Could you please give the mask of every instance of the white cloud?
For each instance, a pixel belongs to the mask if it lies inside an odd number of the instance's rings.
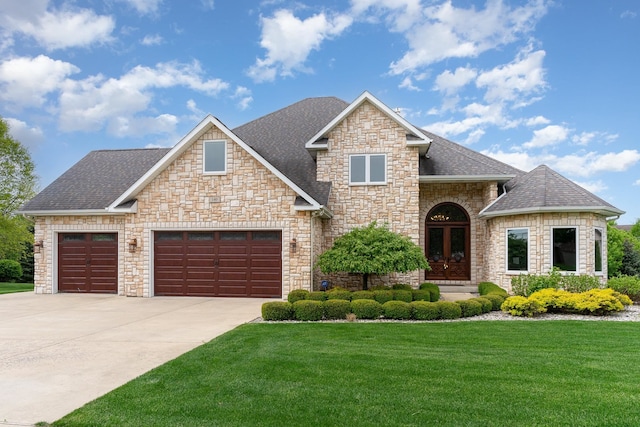
[[[45,104],[47,94],[59,90],[60,86],[68,76],[80,72],[79,68],[70,63],[59,60],[55,60],[43,55],[34,58],[24,57],[14,58],[0,63],[0,99],[19,108],[28,107],[39,107]]]
[[[147,46],[158,45],[162,44],[164,40],[162,36],[158,34],[154,34],[152,35],[145,35],[145,37],[139,42],[143,45]]]
[[[601,144],[608,144],[616,140],[619,135],[615,134],[611,134],[604,132],[600,132],[592,131],[590,132],[582,132],[578,135],[574,135],[571,139],[573,143],[577,145],[584,146],[588,145],[591,141],[596,140]]]
[[[180,86],[212,96],[218,95],[222,91],[228,89],[229,84],[218,79],[205,79],[198,63],[185,64],[172,62],[157,64],[154,68],[138,66],[119,78],[106,78],[101,75],[92,76],[82,80],[75,81],[67,79],[62,86],[62,93],[60,97],[60,128],[64,131],[96,131],[107,125],[108,130],[118,136],[122,136],[129,132],[136,135],[141,131],[138,125],[133,123],[138,113],[148,110],[154,95],[153,90]],[[168,115],[162,115],[154,118],[143,118],[143,122],[151,120],[159,127],[155,129],[150,128],[147,133],[169,128],[174,120]]]
[[[139,14],[144,15],[148,15],[157,13],[162,0],[119,0],[127,4],[136,10]]]
[[[21,33],[31,37],[47,50],[62,49],[72,47],[87,47],[94,44],[102,44],[111,41],[111,34],[116,26],[113,17],[98,15],[90,9],[63,9],[59,10],[45,10],[36,15],[27,15],[18,9],[16,16],[6,16],[3,20],[5,30],[10,34]],[[38,6],[42,7],[42,2],[38,2]]]
[[[511,8],[500,0],[488,0],[485,9],[476,11],[475,7],[467,9],[454,7],[451,0],[445,1],[439,4],[425,7],[417,13],[412,8],[410,13],[397,13],[398,9],[409,11],[408,4],[415,6],[415,2],[383,0],[375,0],[354,2],[360,6],[358,10],[363,10],[365,5],[373,6],[390,10],[392,23],[390,30],[403,33],[409,45],[409,49],[402,58],[392,63],[390,69],[392,74],[403,74],[449,58],[477,57],[480,53],[512,42],[529,33],[541,17],[545,15],[548,7],[547,2],[543,0],[531,0],[523,6]]]
[[[303,20],[296,17],[288,10],[277,10],[273,17],[261,18],[262,27],[261,46],[268,51],[263,59],[257,58],[255,64],[248,69],[247,74],[256,82],[272,81],[278,76],[292,76],[294,71],[309,72],[305,63],[311,51],[319,49],[322,42],[339,35],[352,24],[352,19],[345,15],[328,16],[324,13],[320,13]]]
[[[529,127],[542,125],[549,124],[551,121],[543,116],[538,116],[534,117],[528,118],[524,120],[525,126],[531,126]]]
[[[458,67],[453,73],[448,70],[445,71],[436,77],[434,89],[449,95],[456,93],[462,88],[474,80],[478,75],[477,71],[468,67]]]
[[[558,125],[549,125],[544,128],[534,131],[533,139],[523,144],[523,148],[539,148],[554,145],[567,139],[570,131],[568,128]]]
[[[596,180],[598,181],[573,181],[588,191],[592,193],[600,193],[608,189],[607,185],[603,182],[600,180]]]
[[[253,101],[253,96],[252,98],[251,90],[247,88],[242,86],[238,86],[233,96],[234,99],[238,100],[237,105],[239,109],[243,111],[247,109]]]
[[[553,156],[540,156],[534,157],[527,153],[519,151],[505,152],[493,146],[490,150],[483,150],[481,153],[488,156],[519,169],[526,171],[530,171],[541,164],[545,164],[547,160],[553,160]]]
[[[421,89],[413,84],[413,79],[409,76],[405,76],[403,80],[398,87],[410,90],[419,92]]]
[[[34,147],[44,139],[44,134],[41,128],[37,127],[31,127],[25,122],[21,120],[13,118],[5,118],[5,120],[9,126],[9,132],[12,137],[27,147]]]
[[[132,118],[120,116],[115,118],[108,123],[108,132],[113,135],[120,137],[131,136],[140,136],[150,134],[173,133],[179,120],[176,116],[169,114],[162,114],[156,117],[137,116]]]
[[[633,11],[629,10],[626,10],[619,16],[623,19],[627,18],[629,19],[633,19],[637,17],[637,13]]]
[[[639,179],[635,181],[633,185],[636,186],[640,186],[640,179]]]
[[[213,0],[201,0],[201,3],[204,9],[207,10],[214,10],[215,8],[215,1]]]

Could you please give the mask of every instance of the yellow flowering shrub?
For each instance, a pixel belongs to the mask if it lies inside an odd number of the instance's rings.
[[[534,315],[546,312],[546,308],[539,302],[535,299],[531,299],[523,296],[513,296],[506,299],[501,306],[501,310],[514,316],[533,317]]]
[[[535,314],[544,312],[559,313],[575,313],[589,315],[603,315],[624,310],[625,306],[632,305],[631,298],[612,289],[593,289],[579,293],[570,292],[560,289],[547,288],[533,293],[529,297],[517,296],[508,298],[502,306],[502,310],[516,316],[531,316]],[[536,306],[540,306],[543,311],[536,311]]]

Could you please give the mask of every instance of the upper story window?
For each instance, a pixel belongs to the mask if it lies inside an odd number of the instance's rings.
[[[594,259],[595,267],[594,269],[596,273],[603,273],[603,264],[602,266],[603,258],[603,230],[600,228],[595,228],[594,251]]]
[[[529,230],[526,228],[516,228],[512,229],[507,229],[507,270],[520,272],[528,270],[529,240]]]
[[[222,140],[217,141],[204,141],[203,146],[203,153],[204,173],[217,174],[222,174],[226,173],[227,158],[226,141]]]
[[[350,168],[349,173],[349,183],[352,185],[379,185],[386,184],[386,154],[360,154],[356,155],[351,155],[349,159]]]
[[[577,272],[578,268],[578,250],[577,227],[557,227],[552,229],[552,265],[562,271]]]

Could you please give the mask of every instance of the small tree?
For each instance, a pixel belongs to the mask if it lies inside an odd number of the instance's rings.
[[[623,244],[623,249],[622,264],[620,270],[620,275],[632,276],[636,276],[640,275],[640,252],[635,248],[630,240],[625,240]]]
[[[368,289],[368,278],[370,274],[387,274],[393,272],[400,272],[404,273],[421,269],[431,270],[421,248],[405,236],[390,231],[387,225],[378,226],[375,221],[366,227],[356,228],[335,240],[333,247],[319,256],[315,267],[320,269],[323,273],[342,272],[363,274],[363,289]]]

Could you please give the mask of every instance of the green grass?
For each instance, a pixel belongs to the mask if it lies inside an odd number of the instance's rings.
[[[5,294],[19,292],[33,291],[35,285],[31,283],[14,283],[0,282],[0,294]]]
[[[545,321],[426,323],[246,324],[148,373],[57,421],[54,426],[493,426],[640,426],[640,324],[627,322]]]

